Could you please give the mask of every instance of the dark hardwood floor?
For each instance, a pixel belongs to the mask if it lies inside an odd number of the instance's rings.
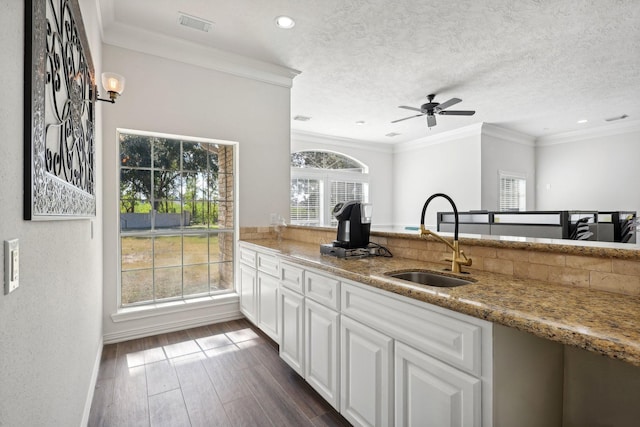
[[[350,424],[316,393],[304,380],[279,358],[275,344],[244,319],[108,345],[104,349],[90,415],[89,426],[287,426],[349,426]]]

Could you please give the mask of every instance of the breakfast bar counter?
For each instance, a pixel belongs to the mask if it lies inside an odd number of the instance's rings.
[[[465,279],[475,281],[471,284],[450,288],[440,288],[417,284],[389,277],[386,273],[404,270],[424,270],[443,271],[442,264],[399,257],[371,257],[352,259],[341,259],[321,254],[318,245],[294,240],[246,239],[242,241],[275,252],[282,258],[304,266],[325,271],[340,277],[431,304],[526,332],[542,338],[583,349],[640,366],[640,297],[562,285],[472,269],[466,269]]]

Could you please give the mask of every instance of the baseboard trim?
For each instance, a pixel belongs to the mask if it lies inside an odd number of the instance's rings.
[[[162,323],[158,323],[148,326],[130,329],[123,331],[116,332],[104,335],[103,340],[104,344],[111,344],[138,338],[143,338],[149,336],[172,332],[206,325],[216,323],[239,319],[244,317],[238,309],[237,303],[235,309],[227,312],[221,312],[184,320],[170,321]]]
[[[104,342],[101,337],[98,347],[95,359],[90,382],[89,389],[87,393],[87,397],[85,402],[83,414],[81,423],[79,427],[87,427],[89,420],[91,407],[93,399],[101,362],[102,352],[103,352]]]

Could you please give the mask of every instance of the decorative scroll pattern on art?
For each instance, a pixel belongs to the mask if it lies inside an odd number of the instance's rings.
[[[96,216],[95,183],[95,151],[94,130],[95,78],[92,62],[77,0],[32,0],[27,2],[27,31],[27,42],[31,41],[31,58],[27,58],[25,62],[31,75],[25,78],[25,100],[30,103],[30,116],[26,117],[25,142],[25,219],[59,219]]]

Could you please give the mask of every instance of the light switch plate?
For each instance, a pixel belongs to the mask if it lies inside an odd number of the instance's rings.
[[[4,272],[5,294],[6,295],[18,288],[19,284],[19,243],[18,239],[4,240]]]

